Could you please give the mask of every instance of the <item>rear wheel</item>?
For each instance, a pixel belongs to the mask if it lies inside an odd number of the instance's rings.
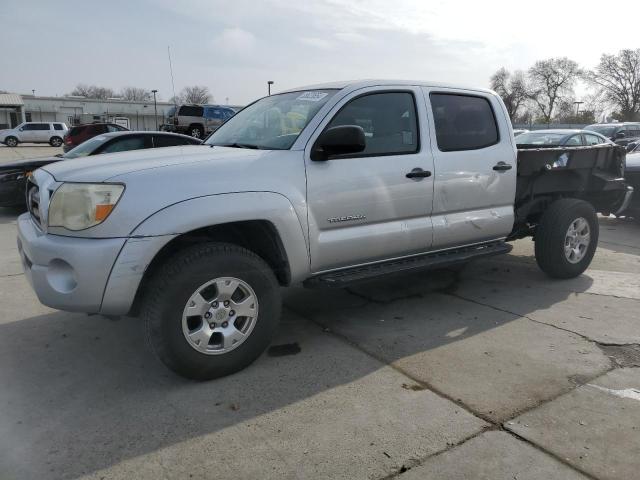
[[[18,143],[18,141],[16,137],[14,137],[10,136],[5,139],[5,144],[10,147],[16,147]]]
[[[255,360],[269,344],[278,322],[281,308],[279,286],[274,274],[263,260],[248,250],[234,245],[218,243],[207,243],[188,248],[176,254],[150,281],[143,301],[141,313],[146,325],[147,337],[154,352],[163,363],[180,375],[197,380],[207,380],[231,374],[247,366]]]
[[[596,212],[590,204],[584,201],[575,199],[561,199],[551,204],[543,216],[535,232],[535,254],[538,265],[546,274],[554,278],[573,278],[584,272],[590,265],[598,243],[599,228]]]
[[[63,142],[62,138],[58,137],[52,137],[49,142],[52,147],[59,147],[61,146]]]
[[[192,125],[189,129],[189,133],[192,137],[200,139],[204,137],[204,130],[201,126],[197,125]]]

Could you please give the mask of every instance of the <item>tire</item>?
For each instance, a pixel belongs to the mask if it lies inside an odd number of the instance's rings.
[[[18,141],[16,137],[11,136],[6,138],[4,143],[8,146],[11,147],[15,147],[18,145]]]
[[[197,125],[191,125],[188,131],[189,135],[195,138],[202,139],[204,136],[204,130],[201,126]]]
[[[208,380],[232,374],[251,364],[269,345],[279,321],[281,306],[280,287],[272,270],[262,259],[250,251],[235,245],[220,243],[207,243],[193,246],[179,252],[169,259],[152,277],[146,287],[141,307],[141,316],[145,324],[147,339],[156,356],[169,368],[180,375],[194,380]],[[238,341],[231,343],[223,335],[209,328],[209,322],[218,321],[218,330],[222,331],[225,321],[217,315],[224,309],[224,297],[217,288],[202,286],[212,281],[224,282],[228,277],[248,285],[257,300],[254,305],[256,314],[246,335]],[[193,326],[190,322],[198,316],[188,316],[187,311],[196,292],[203,292],[200,298],[211,295],[204,307],[209,309]],[[212,332],[210,339],[223,339],[223,343],[230,346],[228,351],[198,341],[198,346],[188,335],[195,337],[205,331]],[[236,328],[237,321],[244,322],[239,316],[233,325],[226,325],[228,332]],[[220,304],[216,301],[211,300],[220,298]],[[232,309],[237,303],[230,303]],[[217,291],[214,296],[210,289]],[[209,313],[209,321],[204,318]],[[231,318],[232,310],[227,312]],[[200,349],[208,350],[204,354]]]
[[[595,210],[590,204],[584,201],[575,199],[562,199],[553,202],[543,215],[540,223],[537,227],[535,233],[535,254],[537,262],[542,271],[552,278],[566,279],[576,277],[585,271],[591,263],[598,242],[599,226]]]
[[[63,142],[62,138],[58,137],[52,137],[49,142],[52,147],[59,147],[61,146]]]

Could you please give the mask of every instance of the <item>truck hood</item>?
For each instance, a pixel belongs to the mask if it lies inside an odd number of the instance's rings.
[[[151,170],[181,165],[186,165],[203,162],[223,162],[227,160],[239,160],[243,157],[253,157],[263,155],[269,151],[265,151],[203,145],[191,145],[151,149],[139,150],[71,159],[44,167],[57,181],[66,182],[102,182],[112,180],[124,175],[145,170]]]

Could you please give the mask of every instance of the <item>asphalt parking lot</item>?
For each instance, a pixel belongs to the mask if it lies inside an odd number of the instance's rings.
[[[273,347],[248,369],[224,379],[202,383],[186,381],[162,367],[146,346],[141,323],[135,318],[114,319],[61,312],[41,306],[25,280],[15,244],[16,210],[0,209],[0,479],[61,478],[121,479],[162,478],[267,478],[532,479],[637,479],[640,461],[640,224],[625,219],[601,218],[600,246],[589,271],[569,281],[550,281],[536,267],[531,239],[519,240],[509,255],[477,261],[462,268],[382,280],[342,290],[287,289],[281,326]],[[0,163],[20,156],[58,153],[60,149],[35,147],[0,148]]]

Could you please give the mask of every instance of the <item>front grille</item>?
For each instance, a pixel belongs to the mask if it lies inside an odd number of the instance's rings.
[[[26,193],[27,197],[27,206],[32,218],[37,225],[41,226],[40,194],[39,187],[30,179],[28,180]]]

